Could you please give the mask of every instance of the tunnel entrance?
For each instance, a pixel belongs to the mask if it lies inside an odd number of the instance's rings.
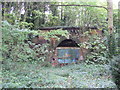
[[[80,47],[78,45],[74,40],[70,39],[66,39],[62,41],[57,47]]]
[[[75,41],[70,39],[65,39],[67,40],[64,40],[58,45],[56,49],[57,53],[57,57],[58,63],[62,64],[63,63],[67,63],[65,64],[72,63],[77,63],[79,59],[80,55],[80,49],[78,45]]]

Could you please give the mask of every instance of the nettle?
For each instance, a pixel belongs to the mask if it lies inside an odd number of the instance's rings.
[[[99,35],[95,34],[96,35],[87,35],[89,39],[87,42],[80,43],[82,44],[79,46],[89,50],[90,52],[85,56],[87,64],[88,63],[95,63],[104,64],[108,62],[107,59],[108,56],[107,51],[108,51],[106,46],[105,43],[105,39]]]

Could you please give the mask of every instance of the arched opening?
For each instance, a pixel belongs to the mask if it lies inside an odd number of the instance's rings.
[[[80,47],[78,45],[74,40],[70,39],[66,39],[62,41],[57,47]]]
[[[80,49],[78,45],[74,40],[70,39],[66,39],[64,40],[57,46],[56,51],[57,55],[57,59],[58,63],[63,64],[73,63],[77,63],[80,57]]]

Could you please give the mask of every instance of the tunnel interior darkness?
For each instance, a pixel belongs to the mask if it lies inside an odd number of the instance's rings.
[[[70,39],[66,39],[62,41],[57,47],[80,47],[78,45],[74,40]]]

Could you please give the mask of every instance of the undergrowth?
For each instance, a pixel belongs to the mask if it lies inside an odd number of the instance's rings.
[[[92,64],[88,65],[84,63],[72,65],[68,65],[63,67],[43,67],[38,63],[32,64],[27,62],[25,63],[17,62],[12,62],[10,63],[9,64],[9,69],[4,69],[7,65],[3,65],[3,73],[2,72],[3,78],[2,87],[5,88],[112,88],[116,87],[114,83],[112,82],[112,78],[110,73],[109,70],[109,66],[107,65],[98,65]]]

